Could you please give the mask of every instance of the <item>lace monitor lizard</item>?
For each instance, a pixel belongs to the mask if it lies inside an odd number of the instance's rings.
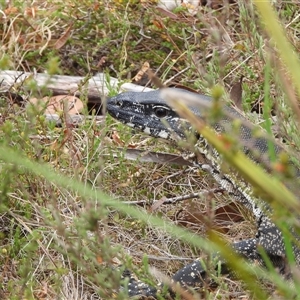
[[[241,241],[232,244],[232,248],[239,254],[252,261],[258,261],[264,266],[264,262],[257,249],[258,244],[262,247],[275,267],[277,267],[284,274],[286,265],[285,250],[282,233],[269,217],[270,207],[261,200],[252,196],[250,187],[231,174],[222,174],[220,166],[221,159],[217,152],[200,136],[194,131],[189,123],[183,121],[175,111],[161,98],[160,90],[143,93],[139,92],[124,92],[107,100],[107,111],[114,118],[129,126],[154,137],[170,140],[179,140],[186,139],[186,132],[192,132],[198,138],[197,149],[207,158],[205,163],[196,163],[198,167],[210,173],[215,179],[228,193],[232,198],[254,213],[257,224],[257,232],[254,238]],[[227,132],[231,130],[237,134],[237,138],[242,141],[242,149],[245,154],[258,163],[265,164],[267,171],[270,166],[269,155],[269,144],[267,138],[263,136],[256,136],[245,118],[236,110],[227,106],[223,106],[224,114],[216,121],[209,122],[217,133]],[[172,278],[174,282],[178,282],[182,285],[192,287],[203,283],[206,273],[198,259],[179,270]],[[125,274],[129,279],[128,291],[130,296],[141,295],[156,297],[157,289],[134,279]],[[196,116],[208,123],[207,114],[213,102],[210,97],[193,93],[187,91],[179,90],[179,92],[190,93],[197,96],[202,103],[200,107],[189,107]],[[300,249],[293,245],[296,263],[300,265]],[[241,121],[238,131],[233,129],[232,117]],[[277,158],[283,149],[274,142],[274,151]],[[300,170],[291,163],[295,177],[300,177]],[[226,262],[222,261],[222,272],[227,272]]]

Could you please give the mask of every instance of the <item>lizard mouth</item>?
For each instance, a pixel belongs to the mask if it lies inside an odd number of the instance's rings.
[[[121,108],[117,105],[115,105],[108,100],[107,106],[107,110],[108,114],[122,123],[132,128],[136,129],[149,135],[154,137],[158,137],[166,139],[171,139],[172,132],[171,128],[166,127],[161,121],[160,119],[146,118],[143,114],[139,112],[135,112],[131,110],[130,111]]]

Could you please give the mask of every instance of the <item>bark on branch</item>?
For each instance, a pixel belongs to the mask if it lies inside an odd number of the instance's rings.
[[[110,88],[118,89],[119,81],[115,78],[111,77],[109,78],[102,73],[100,73],[92,77],[82,77],[59,75],[50,75],[43,73],[33,73],[14,71],[4,70],[0,72],[0,91],[4,92],[6,91],[15,92],[20,90],[20,86],[30,91],[34,83],[42,96],[49,95],[49,91],[51,91],[52,95],[74,95],[76,96],[87,95],[88,101],[101,103],[104,96],[107,96]],[[153,89],[130,83],[123,83],[118,90],[122,91],[133,91],[137,92],[144,91],[149,91]]]

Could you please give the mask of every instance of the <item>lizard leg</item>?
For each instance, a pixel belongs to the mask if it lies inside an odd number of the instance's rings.
[[[207,277],[207,273],[205,269],[199,260],[195,260],[195,261],[183,267],[182,269],[178,270],[172,278],[172,281],[186,287],[199,287],[203,286],[203,284]],[[149,285],[141,281],[136,279],[131,275],[130,271],[127,270],[123,272],[123,278],[128,278],[128,282],[127,287],[129,297],[138,296],[137,295],[157,298],[158,291],[163,289],[164,284],[159,284],[155,287]],[[236,253],[246,257],[251,260],[257,259],[258,255],[256,251],[257,243],[257,239],[250,239],[234,243],[232,246]],[[220,259],[221,263],[221,273],[226,274],[231,273],[225,262]],[[219,256],[218,254],[214,255],[218,258]]]
[[[176,273],[172,278],[174,282],[179,282],[181,285],[190,287],[201,286],[206,279],[207,273],[200,261],[201,260],[195,260],[195,261],[187,265],[178,271]],[[233,243],[232,247],[237,255],[239,254],[250,260],[257,259],[258,255],[256,251],[257,241],[254,237],[253,239],[244,240],[239,242]],[[225,262],[220,257],[221,264],[221,274],[226,274],[231,273]],[[216,259],[220,256],[216,253]]]

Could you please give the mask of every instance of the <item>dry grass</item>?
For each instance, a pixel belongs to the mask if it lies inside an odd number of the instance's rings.
[[[207,94],[215,84],[221,84],[227,89],[243,90],[243,106],[249,118],[255,122],[262,119],[252,112],[260,106],[264,97],[264,75],[268,45],[266,36],[260,27],[252,4],[241,1],[229,5],[226,1],[214,9],[200,6],[198,15],[192,15],[183,9],[171,15],[156,10],[155,5],[147,1],[54,1],[10,1],[9,5],[0,4],[2,12],[0,30],[0,68],[7,69],[81,75],[103,71],[110,75],[124,80],[132,78],[146,61],[162,80],[171,85],[183,85]],[[1,269],[0,299],[124,299],[124,295],[118,293],[119,277],[114,268],[122,263],[139,273],[141,279],[151,280],[147,270],[147,263],[169,276],[193,259],[207,255],[158,229],[115,210],[102,206],[101,199],[93,198],[84,199],[75,193],[60,187],[17,166],[1,163],[0,185],[1,197],[0,209],[1,233],[0,255]],[[100,190],[122,201],[146,200],[150,204],[139,208],[190,229],[190,236],[203,235],[212,228],[229,242],[254,236],[255,228],[252,218],[238,208],[239,221],[233,221],[230,216],[218,218],[218,208],[224,207],[227,212],[232,207],[226,194],[208,194],[198,199],[187,200],[173,205],[162,205],[151,212],[152,201],[215,188],[216,184],[208,175],[187,167],[127,161],[110,136],[115,129],[127,146],[138,143],[148,150],[181,153],[174,146],[136,134],[109,118],[100,125],[88,120],[77,128],[56,128],[46,122],[43,117],[29,112],[26,107],[8,103],[6,97],[1,97],[1,143],[8,145],[36,161],[48,163],[55,170],[80,181],[95,190]],[[270,93],[277,116],[277,135],[297,150],[299,139],[295,124],[289,119],[290,111],[284,104],[284,94],[275,75],[271,72]],[[252,299],[251,293],[246,292],[241,283],[227,278],[217,279],[218,288],[204,290],[200,296],[206,299]],[[276,8],[286,28],[288,37],[297,51],[299,50],[298,1],[281,1]],[[38,94],[34,88],[29,92],[18,86],[12,88],[25,99]],[[271,294],[274,287],[265,287]],[[242,86],[236,84],[244,77]],[[145,253],[149,259],[145,263]]]

